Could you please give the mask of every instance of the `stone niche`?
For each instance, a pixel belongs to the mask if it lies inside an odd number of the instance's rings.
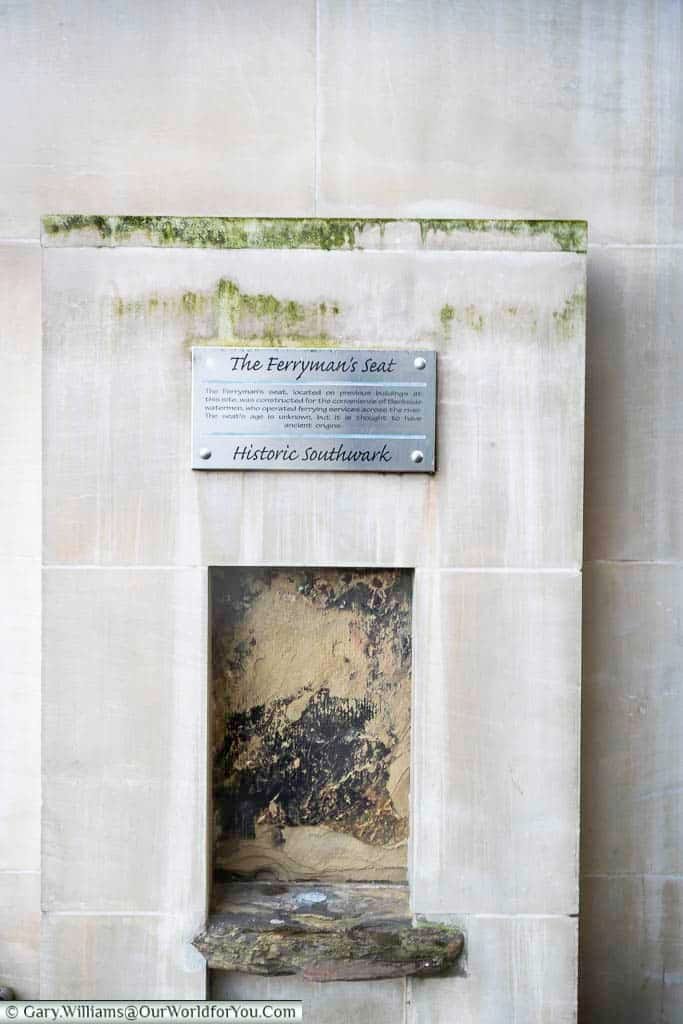
[[[413,573],[405,569],[212,568],[210,572],[213,859],[211,910],[206,928],[194,941],[212,968],[266,975],[298,974],[308,981],[355,981],[440,973],[455,963],[464,942],[458,929],[425,926],[414,929],[409,910],[407,871],[409,812]]]
[[[213,725],[212,774],[213,822],[213,878],[218,883],[233,878],[290,881],[406,881],[409,814],[412,572],[394,569],[213,569],[211,577]]]

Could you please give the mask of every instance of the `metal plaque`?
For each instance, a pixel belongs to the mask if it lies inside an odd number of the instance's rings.
[[[436,353],[429,351],[334,349],[296,349],[195,347],[192,351],[193,377],[192,388],[193,404],[192,468],[199,469],[434,472],[435,464]]]

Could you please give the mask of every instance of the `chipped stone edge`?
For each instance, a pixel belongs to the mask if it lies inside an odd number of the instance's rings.
[[[88,214],[45,215],[41,222],[41,243],[45,247],[135,247],[222,249],[238,250],[251,249],[373,250],[392,251],[459,251],[464,250],[560,252],[585,253],[587,249],[587,221],[573,220],[434,219],[410,218],[386,219],[346,218],[261,218],[146,216],[112,216]]]

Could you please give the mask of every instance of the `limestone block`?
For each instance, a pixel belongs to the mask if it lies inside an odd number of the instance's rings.
[[[663,875],[597,876],[582,877],[580,970],[579,975],[580,1024],[641,1024],[645,1021],[660,1021],[664,1024],[674,1024],[683,1017],[683,934],[681,930],[681,907],[683,903],[683,882],[680,877]]]
[[[41,254],[38,245],[0,245],[0,476],[3,499],[0,503],[0,622],[3,628],[0,649],[0,677],[4,683],[0,716],[0,870],[38,871],[40,862],[40,585],[41,527]]]
[[[586,530],[586,557],[592,559],[648,560],[683,560],[683,460],[681,454],[683,415],[680,398],[683,387],[683,351],[680,341],[679,312],[683,305],[683,249],[660,247],[644,249],[614,248],[593,250],[590,256],[587,391]]]
[[[466,959],[459,976],[441,979],[414,979],[408,982],[407,1024],[499,1024],[503,1021],[517,1021],[527,1024],[574,1024],[576,1017],[576,968],[577,921],[567,917],[438,917],[446,923],[461,925],[466,934]]]
[[[413,2],[348,4],[321,0],[319,36],[318,212],[323,215],[440,215],[522,217],[587,217],[593,242],[681,242],[683,219],[680,167],[683,120],[680,61],[681,31],[679,6],[663,0],[615,7],[601,4],[551,4],[538,0],[524,6],[494,0],[478,3]]]
[[[0,704],[0,871],[38,871],[40,867],[40,807],[41,803],[40,772],[41,753],[40,740],[40,680],[41,676],[40,629],[41,573],[39,565],[32,559],[0,558],[0,620],[3,636],[0,645],[0,678],[2,682],[2,700]]]
[[[43,907],[48,910],[129,911],[203,913],[206,899],[206,805],[207,583],[205,570],[131,570],[46,569],[44,583],[43,842]]]
[[[61,0],[53,4],[13,4],[4,11],[0,56],[1,86],[6,115],[0,182],[0,237],[37,237],[42,213],[90,210],[136,214],[153,212],[184,214],[263,213],[290,215],[314,212],[315,4],[309,0],[287,7],[275,0],[225,6],[196,0],[190,9],[180,0],[124,7],[92,6],[85,0]]]
[[[405,982],[401,980],[362,982],[333,982],[322,985],[314,982],[307,982],[293,976],[268,978],[217,971],[211,971],[210,976],[210,998],[223,1000],[242,999],[302,999],[304,1020],[310,1020],[318,1024],[338,1024],[342,1021],[352,1021],[356,1024],[395,1024],[403,1019]]]
[[[0,419],[0,475],[4,498],[0,506],[0,557],[41,559],[41,252],[38,245],[17,245],[0,245],[0,355],[2,370],[0,377],[1,412]]]
[[[89,915],[50,913],[43,916],[40,974],[41,999],[181,999],[201,1000],[206,998],[206,970],[203,957],[189,944],[197,922],[183,916],[152,914]]]
[[[581,559],[584,318],[584,256],[575,253],[515,252],[272,251],[57,248],[45,251],[46,333],[45,433],[46,561],[97,564],[297,564],[340,565],[442,565],[577,566]],[[190,349],[194,344],[428,347],[439,353],[438,468],[436,476],[314,473],[204,473],[190,470]]]
[[[0,985],[12,988],[17,999],[36,999],[39,994],[40,918],[40,877],[37,871],[0,871],[0,934],[2,938],[0,958]]]
[[[413,910],[418,913],[577,913],[579,695],[580,677],[580,577],[578,573],[416,571],[414,599],[414,679],[411,856]]]
[[[583,752],[582,772],[584,783],[582,854],[582,874],[655,874],[678,876],[683,875],[683,732],[681,658],[683,603],[683,568],[679,565],[656,565],[599,563],[589,565],[585,574]]]

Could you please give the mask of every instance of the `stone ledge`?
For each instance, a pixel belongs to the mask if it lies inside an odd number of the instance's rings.
[[[78,246],[109,247],[126,246],[241,250],[246,249],[378,250],[385,251],[494,251],[585,252],[587,248],[587,223],[579,220],[451,219],[398,218],[394,219],[340,218],[253,218],[95,215],[91,214],[62,214],[42,217],[42,246],[51,247]]]
[[[406,885],[355,883],[332,885],[269,882],[235,883],[217,886],[207,926],[193,941],[211,968],[261,975],[299,975],[307,981],[349,981],[438,975],[452,968],[463,949],[464,937],[458,929],[437,924],[413,924]]]

